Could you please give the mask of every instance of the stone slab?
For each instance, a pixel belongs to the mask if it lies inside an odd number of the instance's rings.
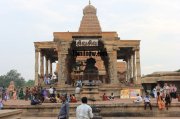
[[[21,115],[23,111],[24,110],[19,109],[17,110],[0,110],[0,119],[21,119]]]

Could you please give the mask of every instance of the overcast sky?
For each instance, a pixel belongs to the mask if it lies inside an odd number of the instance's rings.
[[[172,71],[180,69],[180,0],[91,0],[92,5],[96,6],[99,20],[103,31],[117,31],[122,40],[141,40],[141,64],[142,74],[148,74],[157,71]],[[10,69],[17,69],[25,79],[34,79],[34,62],[35,58],[34,53],[34,46],[33,42],[40,41],[53,41],[53,32],[78,31],[81,19],[83,14],[82,9],[88,4],[88,0],[0,0],[0,71],[0,75],[5,75]]]

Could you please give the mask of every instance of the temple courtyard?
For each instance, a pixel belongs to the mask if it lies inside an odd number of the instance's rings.
[[[98,101],[94,102],[90,101],[87,103],[92,107],[94,106],[100,109],[101,109],[101,113],[100,113],[103,118],[104,119],[129,119],[134,118],[141,119],[147,118],[151,119],[156,118],[170,119],[168,118],[176,119],[178,119],[174,117],[179,117],[180,115],[179,111],[180,109],[180,103],[177,99],[173,99],[172,102],[171,107],[170,105],[169,110],[163,109],[165,110],[159,110],[156,103],[156,100],[154,99],[151,100],[152,105],[153,109],[151,111],[148,106],[146,110],[144,110],[144,105],[143,103],[137,104],[138,103],[133,103],[133,99],[116,99],[112,101]],[[22,111],[21,118],[22,119],[32,119],[36,118],[41,119],[41,118],[46,119],[53,119],[57,118],[57,115],[59,111],[61,104],[62,103],[44,103],[41,105],[30,105],[30,101],[18,100],[8,100],[8,101],[4,103],[4,110],[20,110]],[[78,103],[70,103],[70,119],[75,119],[75,111],[77,106],[81,104],[81,102],[76,102]]]

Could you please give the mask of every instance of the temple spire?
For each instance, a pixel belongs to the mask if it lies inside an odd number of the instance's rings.
[[[89,5],[86,6],[83,10],[83,15],[84,15],[81,21],[79,29],[79,32],[101,32],[101,29],[100,24],[98,18],[96,14],[97,12],[96,8],[92,5],[91,4],[91,0],[89,0]]]

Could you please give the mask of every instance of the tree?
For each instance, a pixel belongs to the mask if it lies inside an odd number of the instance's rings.
[[[179,69],[175,72],[180,72],[180,69]]]
[[[27,86],[25,87],[30,87],[34,86],[34,82],[35,84],[34,80],[28,80],[25,85]]]
[[[21,87],[25,86],[25,80],[22,76],[21,78],[21,74],[16,71],[18,70],[13,70],[15,69],[9,71],[9,73],[8,71],[6,75],[4,75],[0,76],[0,87],[4,86],[7,87],[8,87],[11,81],[14,81],[15,85],[15,87]]]

